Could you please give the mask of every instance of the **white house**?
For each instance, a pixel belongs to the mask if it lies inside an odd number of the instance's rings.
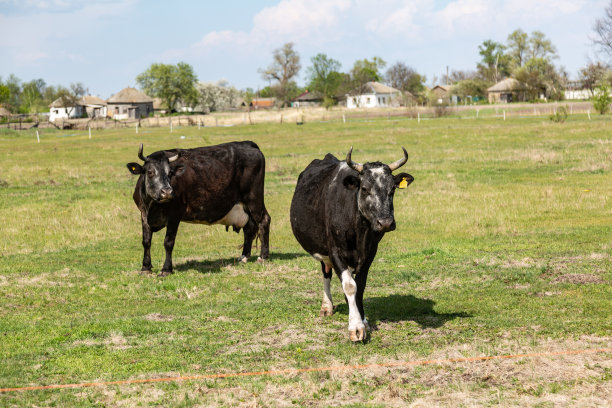
[[[401,96],[401,91],[383,84],[376,82],[369,82],[361,87],[346,95],[347,101],[347,108],[365,108],[388,107],[395,104]]]
[[[82,117],[84,111],[84,107],[78,103],[74,103],[62,101],[61,97],[54,101],[49,105],[50,111],[49,121],[54,122],[57,120],[62,119],[77,118]]]

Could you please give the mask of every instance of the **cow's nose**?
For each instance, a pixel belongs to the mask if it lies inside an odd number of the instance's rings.
[[[161,198],[164,199],[170,199],[172,198],[173,192],[172,188],[163,188],[160,193]]]
[[[396,225],[395,221],[393,217],[389,217],[389,218],[378,219],[375,226],[378,231],[382,232],[386,232],[395,230],[396,226]]]

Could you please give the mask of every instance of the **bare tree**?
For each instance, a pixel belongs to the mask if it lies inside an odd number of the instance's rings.
[[[612,0],[604,10],[604,16],[601,18],[596,20],[593,29],[596,35],[590,39],[601,54],[605,55],[609,60],[612,59]]]
[[[273,62],[264,70],[262,69],[258,70],[264,80],[274,80],[278,81],[276,89],[277,96],[282,102],[285,107],[291,98],[291,90],[295,87],[291,80],[298,74],[301,67],[299,54],[294,49],[294,43],[290,43],[283,44],[283,47],[273,50]]]

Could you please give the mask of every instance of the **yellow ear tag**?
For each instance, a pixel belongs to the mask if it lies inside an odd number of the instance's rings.
[[[134,166],[131,167],[132,171],[136,171],[136,167]]]
[[[402,180],[399,184],[398,188],[403,189],[407,188],[408,184],[405,177],[404,176]]]

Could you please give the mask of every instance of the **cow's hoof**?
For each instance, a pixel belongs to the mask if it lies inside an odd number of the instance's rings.
[[[367,333],[365,327],[358,327],[357,329],[349,331],[349,337],[352,342],[365,342]]]
[[[173,271],[165,271],[163,270],[156,276],[160,277],[164,277],[169,275],[173,273]]]
[[[247,263],[248,261],[248,257],[244,255],[243,255],[237,260],[241,263]]]
[[[322,317],[332,316],[333,314],[333,308],[326,308],[322,307],[320,310],[319,316]]]
[[[149,275],[153,273],[151,269],[145,269],[143,268],[140,272],[141,275]]]
[[[258,257],[257,259],[257,263],[263,263],[267,260],[261,257]]]

